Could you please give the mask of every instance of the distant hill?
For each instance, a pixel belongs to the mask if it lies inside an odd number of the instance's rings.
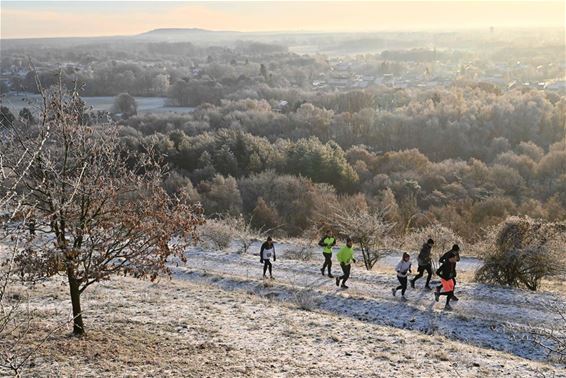
[[[135,39],[174,41],[194,40],[213,41],[223,40],[236,38],[244,33],[233,31],[219,31],[196,28],[159,28],[134,36]]]
[[[228,31],[218,31],[196,28],[160,28],[152,30],[140,34],[140,36],[156,35],[173,34],[182,34],[205,33],[238,33],[240,32]]]

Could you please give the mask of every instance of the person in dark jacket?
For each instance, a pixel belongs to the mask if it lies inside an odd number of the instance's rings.
[[[336,245],[336,238],[328,230],[319,242],[319,246],[323,247],[323,251],[324,261],[321,271],[322,275],[325,275],[325,269],[328,268],[328,277],[332,278],[334,277],[331,272],[332,262],[332,247]]]
[[[445,257],[442,264],[436,272],[441,278],[441,284],[443,291],[437,291],[434,293],[435,297],[435,301],[439,301],[439,296],[447,296],[445,307],[445,310],[451,311],[452,309],[450,302],[453,298],[454,286],[455,286],[453,278],[456,276],[456,264],[457,258],[455,253],[451,252],[449,254],[445,254]]]
[[[439,259],[439,263],[442,264],[451,256],[454,255],[457,263],[458,262],[460,261],[460,249],[458,245],[459,244],[454,244],[451,249],[447,252]],[[454,275],[452,278],[454,285],[455,288],[456,284],[456,272],[454,269]],[[453,294],[451,300],[455,302],[459,300],[456,296],[457,295]],[[436,287],[436,291],[438,292],[442,289],[443,285],[440,285]]]
[[[263,277],[267,279],[266,274],[268,268],[269,270],[270,278],[273,279],[272,270],[271,257],[275,263],[276,257],[274,245],[272,238],[268,237],[266,241],[262,244],[260,252],[260,262],[264,264],[263,269]]]
[[[426,281],[425,288],[429,290],[433,290],[430,286],[430,281],[432,274],[432,266],[431,253],[434,243],[433,239],[429,239],[422,247],[417,259],[418,265],[417,274],[410,282],[412,288],[415,288],[415,281],[422,277],[425,271],[427,272],[427,277]]]
[[[411,267],[410,256],[408,253],[404,253],[401,261],[397,264],[396,269],[397,277],[400,284],[398,287],[392,289],[393,296],[396,296],[396,291],[401,290],[402,297],[401,297],[403,301],[406,301],[405,293],[407,286],[408,274],[411,273]]]

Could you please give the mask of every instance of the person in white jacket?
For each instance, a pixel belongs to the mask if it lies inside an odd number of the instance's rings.
[[[262,245],[260,251],[260,263],[264,264],[263,269],[263,278],[266,278],[266,273],[269,268],[270,278],[273,280],[271,259],[273,258],[273,261],[276,261],[275,249],[273,241],[271,237],[268,237],[266,241]]]
[[[401,289],[402,300],[406,300],[405,294],[406,288],[407,290],[408,275],[411,271],[411,267],[410,256],[408,253],[404,253],[401,261],[396,266],[397,277],[400,283],[398,287],[392,289],[393,296],[395,296],[397,291]]]

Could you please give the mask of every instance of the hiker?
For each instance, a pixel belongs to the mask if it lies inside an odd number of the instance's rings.
[[[346,246],[342,247],[337,254],[337,259],[340,263],[340,264],[344,275],[336,277],[336,286],[340,286],[340,282],[342,281],[341,287],[348,290],[348,286],[346,286],[346,282],[350,275],[351,265],[352,261],[354,264],[356,261],[353,256],[352,239],[348,237],[346,241]]]
[[[417,270],[418,274],[410,281],[412,288],[415,288],[415,283],[419,278],[423,277],[425,270],[427,273],[427,277],[426,281],[425,288],[429,290],[433,290],[430,286],[430,280],[432,276],[432,268],[431,251],[434,244],[433,239],[428,239],[428,241],[423,245],[417,258],[418,266]]]
[[[406,301],[405,293],[407,286],[408,275],[411,271],[411,267],[410,256],[408,253],[403,253],[402,260],[398,263],[396,267],[397,277],[401,285],[392,289],[393,296],[396,296],[396,292],[401,289],[402,299],[404,301]]]
[[[267,278],[266,273],[267,269],[269,269],[270,278],[273,279],[272,270],[271,258],[272,256],[275,263],[276,257],[275,251],[274,244],[271,237],[268,237],[266,241],[262,244],[260,252],[260,262],[264,264],[263,269],[263,278]]]
[[[460,253],[459,255],[460,249],[458,245],[459,244],[454,244],[451,249],[447,252],[439,259],[439,263],[442,264],[452,255],[455,255],[455,261],[458,262],[460,261]],[[454,268],[454,275],[452,278],[454,284],[454,288],[456,285],[456,272]],[[453,293],[451,300],[455,302],[459,300]],[[436,287],[436,291],[439,293],[443,286],[441,285],[440,285]]]
[[[442,293],[440,290],[439,290],[434,293],[435,297],[435,301],[439,302],[439,297],[446,295],[447,297],[445,306],[445,310],[452,311],[452,307],[450,306],[450,302],[454,297],[454,291],[455,283],[454,278],[456,275],[456,268],[457,256],[454,252],[450,251],[444,255],[443,263],[435,273],[441,277],[441,285],[443,289]]]
[[[336,239],[330,231],[326,231],[324,237],[318,242],[319,246],[324,247],[323,250],[324,261],[321,272],[324,277],[325,273],[324,272],[327,267],[328,269],[328,277],[331,278],[335,277],[331,274],[332,260],[332,247],[336,245]]]

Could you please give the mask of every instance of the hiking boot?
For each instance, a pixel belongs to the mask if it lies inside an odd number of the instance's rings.
[[[451,301],[455,301],[456,302],[460,300],[454,295],[452,295]]]
[[[429,285],[426,285],[425,288],[426,289],[430,291],[433,290]]]
[[[324,270],[323,268],[320,270],[322,275],[324,276],[325,275]]]
[[[446,304],[444,308],[445,311],[451,311],[454,309],[448,304]]]
[[[415,286],[415,281],[414,280],[410,280],[411,289],[412,287],[414,290]]]
[[[334,278],[334,277],[330,272],[328,275],[329,278]]]
[[[402,294],[401,300],[405,302],[409,300],[403,295]]]
[[[343,285],[342,283],[341,288],[346,289],[350,288],[344,284]]]
[[[272,276],[269,277],[271,278],[269,279],[274,280],[274,277]]]
[[[340,284],[340,277],[336,277],[336,286],[339,286]]]
[[[440,293],[438,291],[434,293],[435,301],[438,302],[439,302]]]
[[[396,296],[396,290],[394,287],[392,290],[392,295],[395,296]]]

